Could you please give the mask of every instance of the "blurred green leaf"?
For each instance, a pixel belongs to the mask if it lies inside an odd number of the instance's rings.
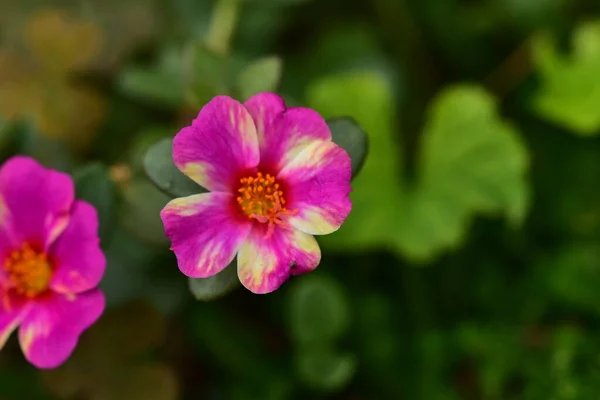
[[[122,91],[140,101],[148,103],[153,103],[165,107],[178,108],[184,105],[184,86],[181,75],[170,71],[166,71],[153,67],[129,67],[120,72],[118,85]]]
[[[172,146],[173,140],[165,138],[155,144],[147,151],[144,161],[146,173],[150,179],[159,189],[173,197],[183,197],[207,191],[182,173],[175,165],[172,158]]]
[[[24,119],[15,123],[12,128],[13,130],[12,134],[15,142],[15,152],[33,157],[47,167],[63,171],[68,171],[72,166],[74,161],[68,145],[64,140],[58,139],[51,139],[43,135],[36,129],[32,119]]]
[[[350,156],[352,163],[352,175],[354,179],[363,166],[368,152],[368,138],[366,134],[352,118],[334,118],[327,121],[332,134],[332,140],[346,151]]]
[[[588,22],[579,26],[574,33],[573,40],[573,50],[571,56],[566,56],[558,51],[557,46],[550,35],[544,34],[538,35],[533,42],[534,56],[534,62],[541,76],[541,86],[533,100],[533,106],[536,112],[547,119],[561,125],[577,134],[586,136],[599,134],[600,130],[600,77],[597,73],[600,69],[600,22]]]
[[[294,285],[290,290],[288,302],[290,330],[292,338],[301,345],[315,345],[323,343],[329,343],[338,339],[348,329],[350,320],[350,307],[344,290],[334,279],[317,275],[311,275],[295,280]]]
[[[282,60],[276,56],[270,56],[253,61],[241,71],[237,78],[237,87],[240,99],[246,101],[249,97],[262,92],[276,92],[281,77],[283,65]]]
[[[345,353],[339,354],[327,349],[312,349],[307,351],[299,351],[295,360],[297,373],[300,380],[306,385],[319,390],[330,392],[337,391],[345,387],[353,377],[357,367],[357,360],[354,355]]]
[[[392,138],[393,126],[393,97],[389,85],[380,75],[369,72],[337,75],[315,82],[308,89],[307,98],[309,107],[316,109],[327,119],[343,116],[352,116],[369,135],[370,153],[374,156],[367,159],[361,172],[354,182],[351,196],[353,208],[341,229],[334,234],[320,238],[324,244],[333,247],[347,249],[351,248],[360,249],[380,246],[392,243],[395,239],[398,222],[391,217],[397,213],[399,197],[403,196],[400,184],[400,152]]]
[[[211,301],[222,297],[241,286],[237,273],[237,267],[235,259],[231,264],[218,274],[208,278],[189,278],[189,287],[192,293],[197,300],[206,301]]]
[[[600,248],[595,244],[576,243],[561,250],[556,254],[550,255],[539,265],[539,271],[544,271],[548,287],[552,294],[554,299],[560,303],[573,305],[600,315],[600,293],[598,289],[600,282]]]
[[[185,96],[189,105],[198,108],[203,106],[216,95],[225,95],[229,93],[229,69],[228,60],[224,57],[216,53],[203,44],[194,43],[188,46],[184,59],[184,75],[186,91]]]
[[[322,239],[323,243],[337,248],[361,250],[366,248],[389,247],[417,262],[428,260],[445,248],[455,247],[465,235],[468,223],[475,212],[504,212],[515,226],[523,220],[528,203],[528,187],[524,176],[528,165],[528,155],[515,130],[498,117],[494,99],[480,88],[466,85],[452,87],[441,93],[430,107],[429,118],[424,128],[417,184],[414,188],[403,188],[399,160],[391,135],[393,124],[393,102],[390,88],[380,75],[365,72],[334,76],[317,82],[308,89],[308,103],[327,118],[338,115],[349,115],[356,119],[369,135],[370,151],[374,156],[367,159],[363,170],[353,185],[353,210],[339,231]]]
[[[163,245],[169,242],[164,234],[164,228],[160,216],[160,212],[171,198],[159,190],[149,182],[140,178],[126,185],[123,189],[123,201],[120,211],[120,220],[123,227],[139,238],[152,244]]]
[[[108,238],[116,222],[116,187],[110,176],[107,167],[100,163],[94,162],[81,167],[73,173],[77,199],[84,200],[93,205],[96,209],[98,213],[99,223],[99,233],[104,243]]]
[[[397,244],[404,254],[418,260],[426,260],[441,249],[456,247],[465,235],[470,220],[475,213],[504,213],[515,227],[524,219],[528,204],[529,190],[526,178],[528,163],[528,153],[516,130],[499,117],[494,99],[482,89],[476,86],[461,85],[449,88],[439,94],[430,107],[429,117],[423,131],[421,154],[419,161],[419,182],[415,192],[397,205],[401,218]]]

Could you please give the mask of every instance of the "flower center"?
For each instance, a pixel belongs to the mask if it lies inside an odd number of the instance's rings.
[[[17,293],[32,298],[44,292],[48,289],[52,272],[52,268],[46,254],[35,250],[26,242],[21,249],[12,251],[4,261],[4,269],[8,275],[9,286],[15,289]]]
[[[287,228],[287,224],[281,219],[282,216],[295,214],[298,210],[288,210],[285,206],[286,202],[282,191],[280,185],[272,175],[269,174],[263,175],[260,171],[254,176],[245,177],[240,179],[241,186],[238,190],[239,194],[237,201],[241,209],[249,218],[253,218],[262,223],[268,223],[267,238],[272,235],[275,225],[279,225]]]

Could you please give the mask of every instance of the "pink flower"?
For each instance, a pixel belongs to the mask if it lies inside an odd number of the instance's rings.
[[[350,192],[351,160],[343,149],[331,141],[331,132],[322,117],[313,110],[305,108],[286,108],[283,99],[273,93],[261,93],[242,104],[226,96],[218,96],[205,105],[191,125],[182,129],[173,140],[173,160],[181,171],[210,192],[172,200],[161,212],[166,235],[170,240],[181,271],[191,278],[205,278],[219,273],[237,256],[237,270],[240,281],[250,291],[260,294],[274,291],[291,276],[315,270],[320,261],[321,253],[314,236],[332,233],[339,228],[351,210]]]
[[[66,174],[45,168],[31,158],[17,156],[8,160],[0,169],[0,349],[13,331],[19,326],[19,342],[27,360],[39,368],[53,368],[64,362],[74,349],[81,333],[97,320],[104,310],[105,301],[102,292],[97,288],[105,269],[105,258],[99,246],[97,213],[90,204],[74,199],[74,186],[71,178]]]

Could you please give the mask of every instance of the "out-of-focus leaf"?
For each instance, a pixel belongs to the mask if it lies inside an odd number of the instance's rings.
[[[195,108],[201,107],[216,95],[224,95],[228,94],[230,89],[228,83],[228,60],[224,57],[214,52],[205,45],[195,43],[190,45],[185,53],[184,62],[185,99],[189,105]]]
[[[95,162],[84,166],[75,171],[73,175],[76,189],[76,198],[80,200],[84,200],[93,205],[96,209],[98,213],[99,223],[99,233],[101,238],[105,241],[113,228],[116,221],[116,188],[114,183],[110,177],[108,169],[100,163]]]
[[[542,34],[536,37],[533,43],[534,53],[534,60],[541,77],[541,86],[533,101],[534,110],[543,117],[573,131],[573,133],[586,136],[598,134],[600,130],[600,78],[598,74],[600,67],[600,22],[590,22],[580,25],[574,33],[572,54],[567,56],[559,52],[556,44],[548,34]]]
[[[244,68],[238,76],[237,81],[237,87],[240,99],[245,101],[250,97],[258,93],[265,92],[276,92],[281,77],[283,65],[282,60],[276,56],[271,56],[259,59],[252,62]]]
[[[379,75],[369,72],[333,76],[316,82],[309,88],[307,95],[308,105],[318,111],[326,118],[349,116],[356,120],[369,136],[370,153],[374,155],[367,159],[360,174],[353,183],[353,190],[350,196],[353,204],[353,208],[341,229],[334,234],[320,238],[325,245],[346,250],[350,248],[361,249],[390,245],[395,240],[398,221],[392,217],[397,213],[399,199],[403,194],[400,183],[400,152],[392,138],[393,126],[393,101],[391,89],[385,80]]]
[[[332,351],[325,349],[314,349],[311,351],[301,351],[296,356],[296,369],[299,379],[306,385],[316,389],[328,392],[338,391],[348,384],[355,372],[357,367],[357,361],[355,356],[351,354],[338,354]]]
[[[146,173],[150,179],[159,189],[173,197],[183,197],[207,191],[185,175],[175,166],[172,156],[172,139],[163,139],[151,147],[147,152],[144,161]]]
[[[160,216],[160,212],[171,198],[159,190],[147,180],[137,179],[126,185],[123,189],[124,200],[120,212],[120,219],[122,226],[142,240],[155,244],[162,245],[168,242],[164,234],[164,228]]]
[[[563,249],[557,254],[553,255],[541,263],[539,270],[545,272],[547,284],[554,298],[565,303],[600,314],[600,293],[597,289],[600,284],[600,266],[597,262],[600,258],[600,248],[595,245],[578,244]]]
[[[43,376],[44,382],[51,392],[60,398],[70,399],[77,395],[85,394],[88,398],[96,400],[127,400],[132,399],[173,400],[177,398],[178,386],[176,378],[172,371],[162,364],[147,360],[144,354],[164,340],[165,320],[158,311],[142,302],[132,302],[121,308],[108,311],[99,321],[83,334],[76,350],[66,363],[53,370],[44,371]]]
[[[349,115],[356,119],[369,135],[372,156],[367,160],[361,173],[353,185],[353,209],[340,231],[323,238],[323,243],[336,247],[360,249],[378,247],[389,247],[416,261],[428,260],[443,249],[456,246],[465,234],[468,223],[474,214],[480,212],[503,212],[514,225],[520,223],[524,217],[528,202],[528,188],[525,175],[528,164],[528,155],[515,130],[499,118],[493,98],[478,87],[465,85],[453,87],[441,93],[432,105],[428,121],[424,129],[417,186],[408,190],[402,186],[398,159],[391,136],[392,126],[392,97],[386,82],[376,74],[365,73],[330,77],[314,84],[308,92],[309,104],[327,117]]]
[[[288,302],[290,331],[292,338],[301,345],[313,345],[323,343],[329,343],[339,338],[348,328],[350,320],[350,309],[347,297],[342,288],[333,278],[312,275],[295,280],[294,285],[290,290]]]
[[[47,137],[39,132],[31,119],[24,119],[16,122],[13,126],[13,135],[15,143],[16,151],[18,153],[30,156],[36,159],[47,167],[65,171],[71,169],[73,161],[72,155],[65,141],[58,139],[52,139]]]
[[[219,273],[209,278],[189,278],[189,289],[197,300],[206,301],[211,301],[222,297],[241,286],[237,273],[236,260]]]
[[[154,67],[150,68],[130,67],[125,69],[120,73],[118,86],[127,94],[141,101],[152,103],[167,107],[178,108],[184,105],[184,87],[181,75],[171,71],[167,71]]]
[[[528,154],[518,135],[517,131],[499,117],[494,99],[479,87],[462,85],[447,89],[438,96],[430,108],[428,123],[424,128],[419,169],[419,180],[417,190],[397,205],[401,218],[398,224],[399,232],[397,245],[403,253],[415,259],[427,260],[440,249],[457,246],[464,236],[470,220],[475,213],[504,213],[513,225],[521,224],[527,210],[529,193],[526,178],[528,163]]]
[[[352,175],[354,179],[363,166],[368,153],[368,138],[366,134],[352,118],[334,118],[327,121],[332,134],[332,140],[346,151],[350,157],[352,162]]]

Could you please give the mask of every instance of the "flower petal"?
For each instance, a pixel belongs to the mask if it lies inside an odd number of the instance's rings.
[[[324,119],[314,110],[300,107],[286,109],[283,99],[278,95],[271,93],[260,93],[247,100],[244,105],[252,116],[256,127],[260,152],[260,164],[277,171],[293,160],[298,153],[315,140],[331,141],[331,132]]]
[[[173,143],[173,161],[181,171],[206,189],[213,191],[229,191],[241,172],[256,167],[259,161],[258,143],[254,123],[248,111],[238,102],[226,96],[217,96],[204,106],[191,126],[183,128],[175,137]]]
[[[51,252],[56,264],[56,269],[52,278],[51,287],[55,292],[72,294],[83,292],[97,287],[105,271],[106,259],[100,247],[100,241],[98,235],[98,216],[95,208],[86,202],[77,200],[74,204],[69,224],[53,246]]]
[[[26,241],[38,241],[47,248],[66,226],[70,208],[74,200],[74,184],[69,175],[45,168],[31,157],[15,156],[8,160],[0,169],[0,190],[6,209],[6,216],[15,241],[19,243]]]
[[[16,329],[23,319],[24,313],[26,310],[23,303],[12,303],[4,296],[8,296],[8,294],[4,293],[0,290],[0,350],[2,349],[12,332]]]
[[[105,299],[103,294],[100,290],[97,289],[70,297],[58,294],[54,294],[49,298],[32,305],[23,320],[19,329],[19,341],[24,354],[28,361],[38,368],[54,368],[66,361],[75,348],[80,335],[100,317],[105,308]]]
[[[268,293],[276,290],[292,275],[297,275],[314,270],[320,262],[321,254],[318,244],[313,236],[294,229],[285,229],[276,227],[271,237],[265,238],[265,225],[256,225],[252,231],[245,243],[241,246],[238,256],[238,275],[242,284],[253,293],[260,294]]]
[[[349,195],[351,191],[350,181],[351,177],[351,160],[347,153],[335,143],[328,141],[316,141],[311,144],[280,172],[277,178],[286,182],[286,197],[289,209],[297,209],[298,213],[289,217],[288,222],[295,228],[314,235],[320,235],[332,233],[339,228],[346,218],[352,207]]]
[[[211,192],[174,199],[165,206],[161,213],[166,235],[172,242],[171,249],[175,252],[181,272],[191,278],[205,278],[216,274],[223,270],[234,258],[240,246],[249,234],[252,224],[250,220],[243,220],[235,215],[233,195],[227,193]]]

